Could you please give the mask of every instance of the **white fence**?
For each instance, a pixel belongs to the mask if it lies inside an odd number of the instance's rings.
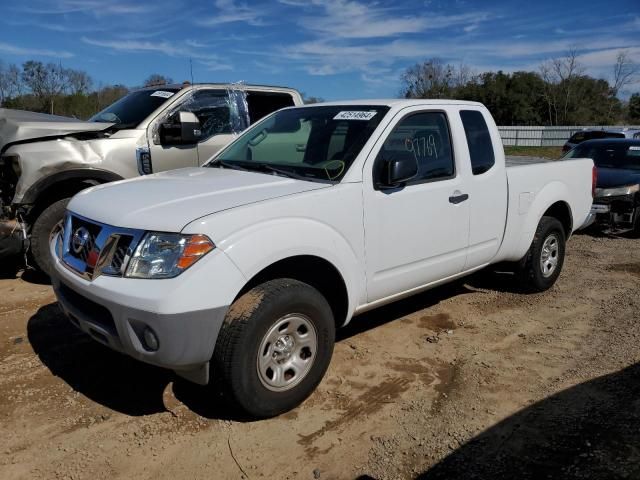
[[[504,146],[561,146],[576,132],[586,128],[601,129],[614,129],[618,130],[622,128],[636,129],[640,129],[640,126],[563,126],[559,127],[539,126],[498,126]]]

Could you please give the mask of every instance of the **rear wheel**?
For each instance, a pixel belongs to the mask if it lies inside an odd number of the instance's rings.
[[[51,257],[49,247],[51,239],[59,229],[65,213],[66,208],[71,198],[66,198],[57,201],[50,205],[41,212],[35,220],[31,231],[30,242],[31,254],[37,268],[41,271],[50,276],[53,268],[53,260]]]
[[[552,217],[543,216],[540,221],[530,248],[522,263],[519,273],[522,285],[525,290],[532,292],[542,292],[552,287],[561,273],[564,261],[566,240],[563,226],[558,220]]]
[[[222,374],[228,391],[239,406],[252,416],[261,418],[275,416],[296,407],[314,391],[326,372],[332,355],[335,338],[335,324],[331,309],[325,298],[314,288],[307,284],[291,279],[279,279],[266,282],[250,290],[234,302],[227,315],[216,344],[214,356],[214,371]]]

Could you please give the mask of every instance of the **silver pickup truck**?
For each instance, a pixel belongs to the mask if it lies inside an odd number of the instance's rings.
[[[302,104],[301,95],[295,89],[237,84],[185,84],[150,87],[132,92],[85,122],[70,118],[0,108],[0,259],[28,251],[36,267],[48,274],[52,270],[47,244],[53,231],[62,219],[69,199],[85,188],[112,181],[173,169],[200,166],[253,123],[278,109]]]

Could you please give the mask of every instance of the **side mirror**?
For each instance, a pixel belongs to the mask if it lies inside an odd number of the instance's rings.
[[[185,111],[180,111],[173,122],[169,123],[164,123],[160,125],[160,141],[162,145],[192,145],[197,143],[200,139],[202,134],[200,122],[194,113]]]
[[[388,188],[397,187],[410,180],[418,174],[418,164],[416,159],[411,156],[402,156],[404,157],[387,160],[384,161],[382,176],[382,186]]]

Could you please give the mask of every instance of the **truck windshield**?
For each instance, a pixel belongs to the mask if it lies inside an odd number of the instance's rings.
[[[640,170],[640,142],[637,144],[628,144],[624,143],[614,144],[590,145],[579,145],[569,152],[564,158],[591,158],[597,167],[606,168]]]
[[[305,107],[282,110],[256,124],[206,165],[210,167],[218,167],[260,171],[312,181],[339,182],[346,173],[364,145],[390,108],[386,106],[354,105]]]
[[[155,110],[171,98],[180,89],[174,88],[164,88],[160,87],[156,89],[148,89],[132,92],[122,98],[89,119],[89,121],[94,122],[115,123],[118,129],[132,128],[136,127],[149,115]]]

